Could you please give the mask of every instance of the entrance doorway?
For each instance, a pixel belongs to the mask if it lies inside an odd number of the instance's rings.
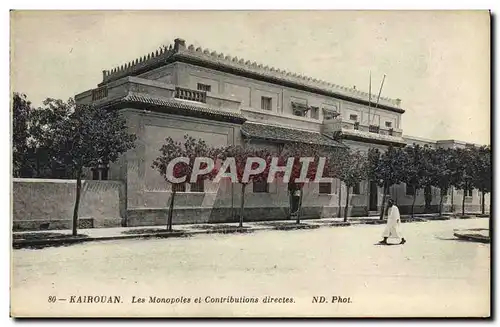
[[[377,211],[378,209],[378,190],[377,183],[374,181],[370,181],[370,185],[369,202],[369,211]]]

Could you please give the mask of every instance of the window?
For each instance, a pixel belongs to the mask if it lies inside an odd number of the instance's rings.
[[[341,181],[337,178],[338,179],[334,179],[334,183],[332,184],[333,192],[333,193],[338,194],[339,187],[341,186]]]
[[[98,180],[100,179],[99,170],[97,169],[92,169],[92,179],[94,180]]]
[[[359,122],[355,122],[354,125],[354,130],[359,130]]]
[[[186,192],[186,184],[184,183],[180,183],[182,184],[172,184],[172,190],[175,190],[177,192]]]
[[[415,195],[415,189],[413,185],[406,185],[406,194],[407,196],[411,196]]]
[[[106,167],[107,168],[102,168],[100,169],[101,173],[101,180],[108,180],[108,170],[110,170]]]
[[[266,110],[272,110],[272,98],[263,96],[262,98],[261,96],[261,109]]]
[[[210,92],[211,92],[211,85],[204,84],[200,83],[198,83],[197,86],[197,90],[201,91]]]
[[[93,168],[92,171],[92,179],[95,180],[108,180],[108,173],[109,169],[108,165],[102,165],[102,164],[97,167],[98,168]]]
[[[387,122],[386,120],[385,125],[385,126],[390,128],[391,126],[392,128],[392,122]]]
[[[360,194],[360,183],[356,183],[356,185],[355,183],[352,189],[352,193],[357,195]]]
[[[298,102],[292,101],[291,105],[292,107],[293,114],[296,116],[302,117],[306,117],[307,111],[313,107],[307,107],[307,103]]]
[[[393,134],[393,128],[390,128],[388,132],[388,135],[392,136]]]
[[[253,184],[253,192],[256,193],[268,193],[269,191],[268,184],[266,180],[262,181],[254,181]]]
[[[319,194],[329,194],[333,193],[331,191],[332,187],[331,183],[319,183]]]
[[[353,114],[352,113],[349,117],[350,120],[357,121],[358,117],[357,115]]]
[[[319,119],[319,108],[317,107],[311,107],[311,118],[314,119]]]
[[[323,108],[323,119],[326,120],[331,120],[336,118],[340,114],[336,111],[331,109],[327,109]]]
[[[195,183],[190,183],[190,191],[193,192],[204,192],[204,180],[199,180]]]
[[[306,112],[308,111],[305,110],[295,109],[294,108],[293,113],[295,116],[304,117],[306,116]]]
[[[369,132],[373,133],[377,133],[378,135],[379,131],[379,126],[371,125],[369,127]]]
[[[473,196],[473,190],[472,189],[468,189],[466,195],[466,196],[471,197]]]

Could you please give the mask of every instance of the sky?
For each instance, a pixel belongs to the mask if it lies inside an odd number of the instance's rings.
[[[490,14],[485,11],[318,11],[49,11],[11,11],[11,91],[25,93],[35,106],[39,106],[46,97],[65,99],[97,86],[102,80],[102,70],[110,69],[152,52],[161,46],[171,44],[176,37],[185,39],[186,43],[293,72],[362,90],[368,91],[370,70],[372,77],[372,92],[378,92],[383,75],[387,74],[381,96],[402,99],[403,116],[402,127],[404,135],[443,140],[452,139],[481,144],[490,144]]]

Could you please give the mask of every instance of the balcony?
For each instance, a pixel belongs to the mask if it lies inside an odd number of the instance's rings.
[[[380,132],[380,127],[375,125],[370,125],[369,128],[369,132],[379,134]]]
[[[99,87],[101,88],[93,89],[92,92],[92,101],[96,101],[107,97],[108,95],[108,91],[107,87]]]
[[[197,102],[206,103],[207,96],[205,91],[200,91],[188,89],[186,88],[176,87],[175,90],[175,98],[185,100],[193,101]]]
[[[328,120],[324,120],[321,129],[322,133],[334,138],[342,138],[372,143],[402,145],[406,144],[402,137],[402,130],[393,128],[387,129],[380,128],[379,126],[373,125],[363,125],[359,122],[355,122],[350,120],[343,120],[339,117]]]

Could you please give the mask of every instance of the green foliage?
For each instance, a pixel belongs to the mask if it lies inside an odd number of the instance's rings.
[[[411,146],[406,146],[403,150],[406,156],[406,165],[405,170],[402,181],[403,182],[414,187],[415,190],[418,190],[431,183],[431,178],[430,174],[432,170],[430,154],[430,150],[427,146],[423,147],[419,145],[415,145]]]
[[[135,146],[136,135],[129,134],[125,121],[117,111],[104,109],[99,107],[87,105],[80,105],[72,109],[73,103],[69,103],[65,110],[70,113],[67,119],[61,119],[54,122],[50,137],[52,142],[51,147],[53,151],[56,162],[66,167],[72,174],[75,178],[81,178],[83,168],[97,167],[100,164],[106,164],[116,161],[120,155]],[[55,112],[56,117],[61,112]]]
[[[473,187],[472,183],[474,178],[474,162],[477,158],[476,157],[476,151],[475,147],[467,147],[465,148],[459,148],[453,149],[452,161],[453,179],[452,183],[457,189],[461,189],[465,192]]]
[[[75,107],[74,101],[70,99],[66,102],[50,98],[46,99],[43,103],[42,107],[36,108],[32,108],[25,95],[14,93],[13,100],[13,157],[14,177],[41,178],[72,178],[71,173],[67,170],[65,166],[59,164],[56,159],[57,151],[55,147],[55,141],[59,136],[61,128],[68,120]]]
[[[482,192],[487,193],[491,192],[492,182],[491,150],[490,146],[481,146],[483,147],[476,148],[475,159],[473,162],[474,168],[472,183],[474,186]]]
[[[319,172],[319,158],[322,157],[328,158],[329,161],[335,157],[336,149],[328,148],[320,145],[292,142],[284,145],[283,150],[279,155],[279,159],[278,164],[281,166],[285,166],[287,162],[288,158],[294,158],[294,162],[292,168],[292,170],[288,184],[288,190],[291,194],[297,190],[302,190],[304,183],[297,183],[296,180],[300,178],[303,164],[300,160],[300,158],[312,158],[315,160],[309,163],[306,178],[310,180],[314,180]],[[325,161],[325,165],[323,173],[323,177],[327,177],[329,173],[328,165],[331,163]],[[279,173],[278,176],[282,177],[284,173]]]
[[[370,149],[368,153],[368,175],[370,179],[376,182],[379,187],[383,187],[383,192],[382,209],[379,216],[381,220],[383,217],[385,206],[385,201],[387,192],[391,186],[403,182],[407,177],[407,171],[409,167],[407,152],[400,148],[394,148],[393,146],[389,146],[383,154],[377,149]]]
[[[202,157],[211,158],[215,164],[218,155],[224,150],[208,146],[204,140],[200,139],[196,139],[191,136],[186,134],[182,143],[174,140],[172,137],[166,137],[165,142],[159,150],[160,154],[153,162],[151,167],[160,173],[164,180],[172,184],[183,184],[189,182],[193,172],[196,157]],[[184,157],[189,158],[189,163],[178,162],[173,168],[173,173],[174,177],[178,178],[186,176],[185,182],[174,183],[168,179],[167,172],[167,166],[172,160],[180,157]],[[167,218],[167,229],[172,232],[172,221],[176,188],[172,187],[169,205],[169,210]],[[216,170],[215,168],[208,173],[197,176],[197,181],[215,178]],[[206,168],[206,164],[202,163],[200,169]]]
[[[349,188],[365,180],[367,176],[367,169],[368,161],[367,156],[359,151],[354,151],[345,151],[342,156],[337,157],[336,160],[337,164],[332,166],[336,168],[336,173],[332,176],[339,178]]]
[[[346,201],[344,209],[344,221],[347,221],[349,202],[349,189],[367,178],[367,172],[368,160],[367,156],[359,151],[343,151],[338,153],[337,153],[335,157],[330,160],[330,167],[331,177],[337,178],[344,182],[347,188]]]
[[[28,164],[27,165],[28,160],[27,156],[28,152],[28,138],[29,136],[28,129],[31,112],[32,112],[31,103],[24,94],[14,93],[13,96],[13,105],[12,118],[13,124],[12,128],[13,138],[12,136],[13,153],[12,157],[13,161],[13,173],[15,177],[22,177],[30,173],[25,172],[31,170]]]
[[[243,184],[248,184],[254,181],[267,181],[268,176],[269,174],[270,166],[273,155],[271,152],[266,149],[258,149],[247,144],[243,146],[241,145],[230,145],[223,149],[219,153],[219,158],[224,161],[228,158],[234,158],[236,166],[236,176],[238,183]],[[254,175],[250,175],[247,183],[243,183],[243,177],[245,168],[248,158],[254,158],[252,157],[264,159],[266,163],[266,166],[263,172]],[[256,169],[256,164],[251,167]]]
[[[430,165],[431,169],[429,175],[431,185],[440,189],[442,195],[446,194],[449,189],[453,184],[453,180],[455,175],[455,170],[460,169],[456,164],[454,155],[454,151],[455,150],[451,149],[438,148],[428,152],[430,152]]]
[[[169,162],[176,158],[183,157],[189,158],[189,164],[181,163],[176,164],[173,171],[174,177],[179,177],[186,176],[186,182],[190,181],[193,170],[196,157],[202,157],[211,158],[215,163],[218,155],[223,149],[208,146],[204,140],[200,139],[196,139],[186,133],[183,143],[175,141],[172,137],[167,137],[164,143],[160,149],[160,155],[153,161],[152,168],[157,170],[167,182],[172,183],[168,179],[166,173],[167,166]],[[198,180],[209,179],[215,177],[215,168],[211,172],[198,176]],[[202,163],[201,169],[206,168]]]
[[[103,108],[90,105],[76,105],[73,99],[66,101],[49,98],[44,101],[42,107],[34,110],[24,94],[13,93],[13,151],[14,175],[23,177],[76,178],[76,196],[73,214],[73,236],[77,233],[79,203],[81,192],[81,179],[84,168],[90,168],[116,161],[121,154],[134,147],[136,136],[129,134],[125,121],[117,111],[109,111]]]
[[[368,169],[367,175],[371,180],[376,181],[378,186],[388,188],[393,185],[403,182],[406,178],[406,171],[408,168],[408,155],[400,148],[395,148],[390,145],[384,153],[382,153],[377,149],[371,148],[368,153],[368,161],[367,165]]]

